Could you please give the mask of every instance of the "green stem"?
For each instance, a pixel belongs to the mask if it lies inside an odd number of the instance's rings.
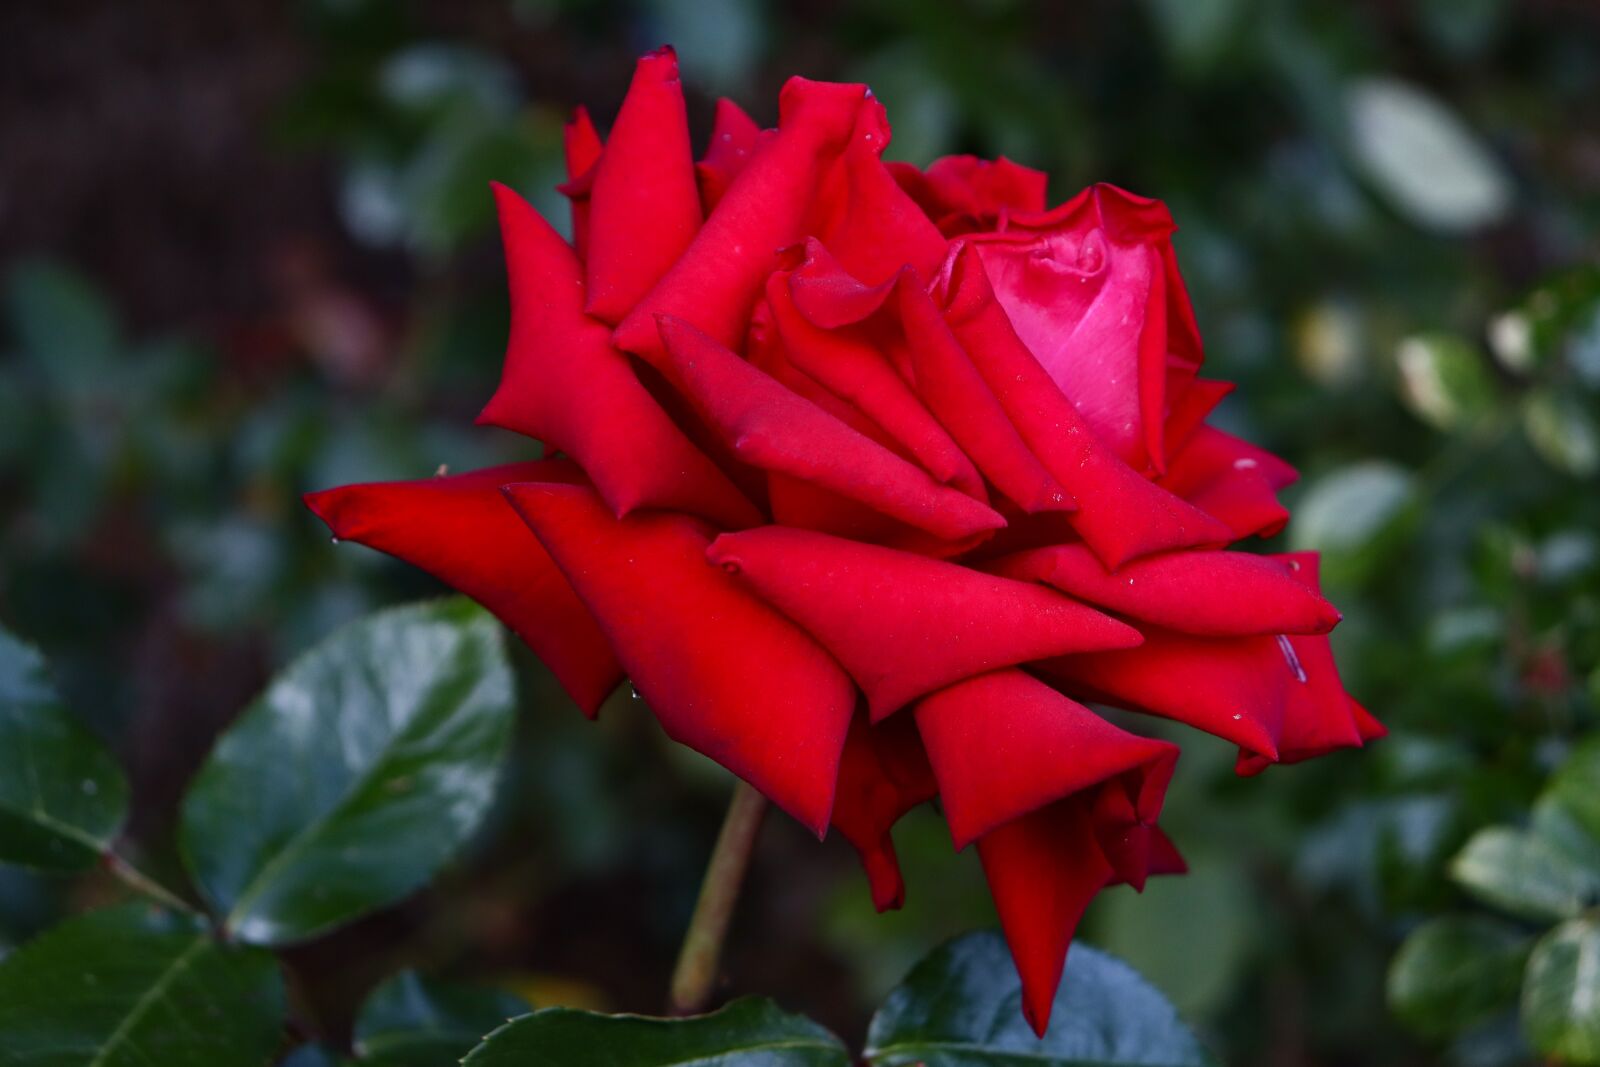
[[[721,951],[766,807],[766,797],[741,780],[737,784],[705,874],[698,901],[683,941],[670,986],[670,1009],[675,1014],[695,1014],[708,1007],[715,983]]]

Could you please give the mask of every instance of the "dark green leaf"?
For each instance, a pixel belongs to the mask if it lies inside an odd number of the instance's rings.
[[[286,1000],[274,957],[262,950],[219,944],[198,920],[163,913],[142,905],[127,905],[89,913],[51,929],[0,963],[0,1061],[11,1067],[147,1067],[260,1067],[278,1044]]]
[[[1483,1022],[1515,1002],[1530,945],[1529,938],[1513,926],[1484,916],[1449,916],[1430,921],[1411,933],[1395,956],[1388,977],[1388,1001],[1395,1015],[1419,1032],[1437,1036],[1453,1034]]]
[[[1579,825],[1600,845],[1600,737],[1594,737],[1576,747],[1553,776],[1546,790],[1545,797],[1558,803],[1569,812]]]
[[[1306,490],[1290,533],[1295,549],[1322,551],[1324,578],[1333,585],[1355,580],[1367,573],[1404,518],[1415,497],[1414,478],[1401,466],[1387,461],[1368,461],[1335,470],[1313,482]]]
[[[380,985],[366,1001],[355,1024],[355,1046],[364,1063],[376,1067],[428,1067],[457,1061],[489,1034],[513,1017],[527,1013],[531,1006],[513,994],[489,988],[428,979],[408,970]]]
[[[560,1008],[545,1009],[517,1019],[492,1034],[462,1062],[466,1067],[669,1067],[848,1067],[851,1059],[837,1037],[804,1017],[785,1013],[770,1000],[744,997],[709,1015],[675,1019],[603,1014]]]
[[[72,378],[104,364],[118,345],[116,326],[106,302],[80,274],[51,262],[34,262],[16,267],[7,280],[6,309],[12,332],[23,352],[64,390],[83,383]]]
[[[1600,430],[1587,408],[1574,397],[1554,389],[1540,389],[1529,394],[1523,404],[1523,426],[1529,441],[1543,458],[1554,467],[1577,477],[1588,477],[1600,470]]]
[[[873,1017],[865,1056],[874,1067],[996,1067],[1095,1067],[1121,1065],[1156,1067],[1197,1067],[1214,1062],[1165,998],[1127,965],[1082,943],[1073,945],[1055,1002],[1050,1028],[1043,1039],[1036,1038],[1020,1011],[1020,987],[1009,951],[998,933],[978,932],[952,940],[918,964]]]
[[[382,612],[340,631],[290,666],[223,737],[185,800],[181,843],[190,869],[233,933],[247,941],[274,945],[301,939],[393,901],[421,885],[452,855],[481,819],[491,799],[512,722],[512,682],[497,623],[466,600],[450,599]]]
[[[1563,919],[1577,914],[1600,894],[1600,877],[1584,868],[1565,852],[1540,836],[1506,827],[1490,827],[1476,833],[1451,863],[1451,875],[1458,883],[1486,903],[1529,919]]]
[[[46,675],[44,662],[38,651],[0,629],[0,861],[42,869],[71,871],[91,864],[103,852],[124,818],[127,798],[127,783],[115,760],[95,736],[64,708]]]
[[[1600,921],[1591,918],[1564,922],[1542,938],[1535,947],[1528,964],[1523,991],[1521,1015],[1525,1034],[1535,1049],[1562,1062],[1577,1065],[1600,1064]]]

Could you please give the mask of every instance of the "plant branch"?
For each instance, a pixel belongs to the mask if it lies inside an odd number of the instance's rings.
[[[128,886],[170,908],[191,914],[197,913],[195,907],[170,890],[136,868],[127,860],[110,848],[103,852],[103,863],[106,869]]]
[[[671,982],[670,1009],[675,1014],[694,1014],[708,1007],[717,975],[721,951],[767,804],[766,798],[747,783],[738,780],[710,860],[692,918],[685,935]]]

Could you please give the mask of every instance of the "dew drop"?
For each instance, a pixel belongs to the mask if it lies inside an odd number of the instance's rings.
[[[337,545],[341,543],[341,539],[337,535],[330,537],[330,544]]]
[[[641,695],[635,686],[630,685],[630,689],[631,699],[638,700],[642,699]]]
[[[1239,721],[1243,717],[1241,713],[1234,713],[1231,718],[1235,721]]]
[[[1304,684],[1309,680],[1292,644],[1286,636],[1281,634],[1276,636],[1278,644],[1286,662],[1299,683]]]

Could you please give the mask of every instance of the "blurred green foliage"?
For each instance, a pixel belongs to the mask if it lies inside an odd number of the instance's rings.
[[[304,489],[528,456],[524,442],[470,425],[496,374],[507,317],[486,182],[506,180],[561,222],[559,132],[568,107],[587,103],[604,126],[624,91],[633,56],[667,39],[678,44],[701,136],[717,93],[734,94],[766,123],[787,74],[867,80],[889,108],[896,157],[922,161],[953,150],[1005,155],[1049,171],[1057,200],[1096,179],[1167,199],[1208,352],[1208,375],[1240,382],[1221,419],[1302,468],[1286,544],[1323,550],[1328,591],[1347,616],[1334,638],[1348,687],[1394,731],[1373,749],[1237,781],[1229,752],[1189,734],[1167,818],[1195,873],[1097,903],[1085,931],[1169,992],[1226,1062],[1496,1065],[1529,1061],[1529,1040],[1581,1062],[1584,1047],[1552,1044],[1542,1008],[1515,1025],[1516,971],[1563,974],[1593,938],[1592,921],[1564,906],[1542,955],[1513,915],[1471,910],[1458,856],[1494,833],[1536,834],[1550,778],[1600,722],[1600,128],[1600,13],[1580,2],[1156,0],[1055,5],[1006,0],[869,0],[851,5],[760,0],[509,0],[479,5],[303,0],[288,27],[299,65],[258,135],[274,153],[316,165],[326,208],[309,242],[260,252],[261,313],[219,325],[204,306],[149,331],[132,270],[86,273],[48,245],[8,250],[0,366],[0,618],[49,652],[67,695],[131,767],[133,844],[157,867],[170,862],[177,797],[214,736],[278,663],[367,609],[437,587],[374,553],[330,546],[296,500]],[[488,830],[443,885],[296,957],[319,1014],[347,1028],[366,990],[398,960],[505,978],[537,1002],[654,1010],[714,827],[721,773],[665,743],[620,694],[589,728],[526,656],[514,772]],[[876,918],[847,850],[774,823],[764,841],[729,963],[735,989],[774,994],[853,1038],[873,1005],[939,938],[990,916],[973,857],[953,857],[937,819],[912,816],[898,837],[910,887],[906,912]],[[19,942],[74,899],[106,892],[95,878],[48,881],[0,867],[0,944]]]

